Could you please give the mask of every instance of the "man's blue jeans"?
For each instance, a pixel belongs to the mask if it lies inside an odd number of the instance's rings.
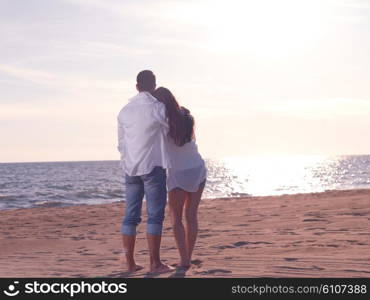
[[[136,235],[136,227],[141,221],[141,215],[143,198],[145,193],[148,219],[147,222],[147,233],[151,234],[160,235],[162,234],[162,230],[167,199],[166,182],[166,170],[161,167],[155,167],[149,174],[138,176],[131,176],[125,175],[126,201],[125,215],[121,227],[121,233],[127,235]]]

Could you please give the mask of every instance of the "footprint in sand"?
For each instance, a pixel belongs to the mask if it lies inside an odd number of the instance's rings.
[[[346,269],[342,271],[346,272],[350,272],[361,273],[365,273],[370,274],[370,271],[358,270]]]
[[[327,233],[325,232],[315,232],[312,234],[317,235],[322,235]]]
[[[237,247],[244,246],[244,245],[248,245],[249,243],[248,242],[240,241],[233,244],[233,245]]]
[[[234,246],[238,247],[250,244],[256,245],[263,244],[269,245],[267,244],[273,244],[270,242],[261,241],[253,242],[249,242],[242,241],[234,243]]]
[[[216,248],[222,250],[226,249],[230,249],[238,247],[240,247],[248,245],[256,245],[263,244],[267,245],[272,244],[274,243],[262,241],[252,242],[240,241],[238,242],[237,242],[232,245],[224,245],[216,246]]]
[[[310,219],[304,219],[303,222],[314,222],[323,221],[325,220],[312,218]]]
[[[78,240],[76,241],[80,240],[84,240],[86,238],[84,237],[71,237],[72,240]]]
[[[72,277],[77,278],[82,278],[87,277],[83,274],[73,274]]]
[[[81,253],[81,255],[88,256],[94,256],[97,254],[88,253],[84,252],[86,253]]]
[[[196,260],[192,260],[191,263],[192,264],[196,266],[201,266],[202,265],[202,261],[198,259],[194,259]]]
[[[114,272],[108,275],[107,276],[107,277],[118,278],[124,278],[133,277],[134,275],[138,275],[136,271],[135,273],[129,272]]]
[[[232,273],[232,271],[223,269],[211,269],[211,270],[199,272],[195,272],[195,274],[204,275],[213,275],[217,273],[221,273],[226,274]]]
[[[205,238],[213,236],[210,234],[202,234],[198,236],[200,237],[198,238]]]
[[[310,270],[308,271],[318,271],[325,270],[325,268],[319,267],[314,265],[311,267],[298,267],[282,266],[274,266],[277,268],[292,270],[306,271]]]
[[[235,248],[235,246],[227,245],[222,245],[220,246],[216,246],[216,248],[222,250],[226,249],[230,249]]]
[[[284,258],[284,260],[289,261],[296,261],[299,259],[297,258]]]
[[[326,230],[326,228],[322,227],[311,227],[309,228],[304,229],[306,230]]]

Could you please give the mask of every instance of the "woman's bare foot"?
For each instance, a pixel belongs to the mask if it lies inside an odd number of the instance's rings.
[[[178,265],[177,263],[177,268],[185,269],[189,269],[191,266],[191,265],[190,261],[181,261]]]
[[[185,270],[183,271],[189,270],[191,266],[187,265],[185,266],[179,265],[175,268],[178,270]]]
[[[170,272],[174,271],[174,268],[170,266],[166,265],[162,263],[156,266],[152,266],[150,269],[150,273],[155,274],[161,274]]]

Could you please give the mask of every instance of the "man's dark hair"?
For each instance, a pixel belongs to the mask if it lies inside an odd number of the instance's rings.
[[[156,78],[152,71],[148,70],[144,70],[140,72],[139,72],[137,76],[137,87],[139,91],[147,91],[151,92],[155,90],[156,84]]]

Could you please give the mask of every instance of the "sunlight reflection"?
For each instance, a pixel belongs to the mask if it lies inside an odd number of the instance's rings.
[[[320,192],[328,189],[343,188],[343,177],[347,173],[341,166],[342,157],[310,156],[262,156],[264,157],[235,158],[227,158],[223,160],[225,169],[228,174],[228,180],[225,180],[226,187],[230,189],[235,196],[242,195],[267,195],[288,194],[308,192]]]

